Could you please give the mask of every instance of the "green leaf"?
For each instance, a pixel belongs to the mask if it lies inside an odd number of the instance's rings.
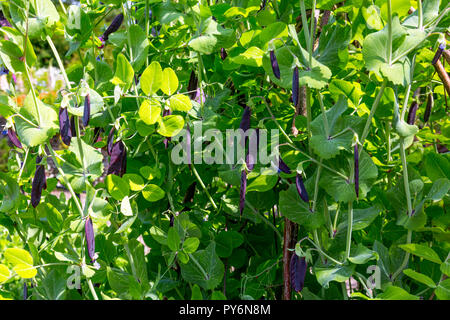
[[[175,252],[179,250],[180,248],[180,238],[178,232],[174,229],[176,228],[169,228],[167,239],[167,244],[170,249]]]
[[[200,287],[196,284],[195,283],[192,287],[191,301],[192,300],[203,300],[203,298]]]
[[[132,68],[137,71],[139,71],[145,63],[146,61],[150,44],[149,40],[148,40],[144,31],[138,24],[133,24],[129,27],[128,32],[130,36],[131,48],[132,48],[133,58],[131,62]]]
[[[4,257],[5,257],[7,261],[15,266],[20,264],[29,265],[33,266],[33,259],[31,255],[26,250],[17,248],[7,248],[4,253]]]
[[[450,188],[450,180],[446,178],[440,178],[435,181],[426,197],[428,199],[430,199],[434,201],[438,201],[442,199],[449,192]]]
[[[173,69],[171,68],[165,68],[162,74],[162,80],[161,89],[164,93],[168,95],[173,95],[171,94],[175,93],[178,88],[178,78]]]
[[[313,230],[321,226],[324,222],[323,214],[319,214],[321,211],[319,207],[317,208],[316,212],[311,212],[308,204],[303,201],[299,196],[296,189],[295,185],[290,185],[289,189],[285,191],[280,192],[280,198],[279,203],[280,209],[283,215],[290,220],[303,226],[307,229]]]
[[[377,260],[378,259],[378,255],[376,252],[369,249],[361,244],[357,244],[359,245],[355,248],[352,248],[350,254],[349,261],[355,264],[364,264],[370,260],[376,259]]]
[[[167,234],[161,229],[155,226],[152,226],[150,229],[150,233],[153,238],[159,243],[163,245],[167,245]]]
[[[154,202],[158,201],[164,198],[165,196],[165,191],[163,190],[158,186],[153,184],[149,184],[142,190],[142,194],[143,196],[147,201]]]
[[[0,264],[0,283],[1,283],[9,279],[11,275],[10,271],[9,270],[4,264]]]
[[[144,189],[145,184],[142,177],[136,174],[132,174],[131,173],[127,174],[122,175],[122,179],[128,182],[129,187],[131,191],[140,191],[143,189]]]
[[[334,281],[339,282],[343,282],[349,279],[353,272],[353,268],[349,266],[338,266],[333,268],[319,267],[314,267],[314,272],[316,275],[317,280],[321,286],[325,288],[329,288],[329,282]]]
[[[16,209],[19,204],[20,198],[19,199],[20,193],[19,186],[16,181],[4,173],[0,172],[0,212],[12,212]]]
[[[441,300],[450,300],[450,279],[446,279],[440,283],[436,289],[435,293],[436,293],[437,298]]]
[[[160,105],[158,101],[154,100],[144,100],[139,109],[139,115],[140,119],[146,123],[148,125],[152,125],[154,124],[160,119],[162,110]]]
[[[183,252],[184,250],[187,254],[191,253],[194,253],[197,249],[200,243],[199,239],[195,237],[189,237],[191,238],[187,238],[183,243]]]
[[[427,260],[431,261],[435,263],[441,264],[442,262],[437,254],[434,250],[427,246],[418,244],[410,243],[412,244],[407,244],[399,245],[399,247],[407,252],[408,252],[415,255]]]
[[[129,197],[127,196],[125,196],[122,200],[120,208],[121,213],[126,216],[133,216],[133,212],[131,207]]]
[[[154,60],[144,71],[142,75],[140,80],[141,88],[146,95],[151,95],[157,92],[161,88],[162,84],[162,79],[163,75],[162,73],[162,69],[159,63]]]
[[[107,276],[108,282],[111,287],[116,293],[120,294],[128,291],[130,286],[129,275],[123,272],[117,272],[113,270],[109,267],[107,267]]]
[[[20,110],[20,114],[25,118],[37,125],[39,122],[39,127],[35,127],[28,122],[19,117],[15,118],[17,134],[22,143],[29,147],[37,146],[45,142],[56,134],[59,129],[57,112],[51,107],[38,99],[36,101],[40,116],[40,122],[36,109],[32,95],[30,91],[25,100],[24,105]]]
[[[178,111],[187,112],[192,109],[192,103],[188,96],[181,94],[177,94],[171,97],[170,96],[169,103],[170,109],[174,111]]]
[[[450,262],[446,262],[442,263],[440,267],[440,271],[444,274],[448,276],[450,276]]]
[[[375,205],[375,206],[363,209],[353,209],[353,224],[352,229],[353,231],[360,230],[364,229],[369,226],[372,222],[382,211],[381,205]],[[344,213],[342,218],[342,222],[337,227],[337,232],[346,231],[348,223],[346,217],[346,213]]]
[[[133,216],[125,221],[126,222],[122,223],[120,227],[115,233],[118,234],[128,230],[133,224],[137,217],[137,215],[135,215]]]
[[[111,81],[114,85],[118,85],[125,90],[128,90],[131,86],[133,81],[134,75],[134,71],[132,66],[127,59],[123,54],[119,53],[117,57],[116,64],[116,68],[114,76],[112,80]]]
[[[206,290],[211,290],[218,286],[221,282],[224,274],[224,265],[215,252],[215,243],[211,242],[206,249],[198,251],[190,255],[189,263],[181,266],[181,273],[183,278],[187,281],[198,285]]]
[[[157,131],[160,135],[162,135],[166,137],[172,137],[176,135],[183,129],[184,125],[184,120],[182,116],[178,115],[167,115],[166,117],[160,118],[158,122],[159,124]]]
[[[403,273],[409,277],[421,283],[426,285],[431,288],[435,288],[437,286],[436,285],[433,280],[429,277],[421,273],[419,273],[411,269],[406,269],[402,271],[404,272]]]
[[[24,279],[28,279],[32,278],[36,276],[37,272],[36,267],[35,269],[32,265],[26,264],[18,264],[14,266],[13,271],[17,273],[20,277]]]
[[[392,286],[387,287],[383,293],[379,294],[376,296],[375,300],[419,300],[419,297],[410,294],[403,289],[399,287],[390,285]]]
[[[129,188],[128,184],[120,177],[116,175],[112,174],[111,174],[106,177],[106,185],[108,193],[116,200],[121,200],[126,196],[128,196],[130,191]]]
[[[264,51],[263,51],[257,47],[253,47],[255,46],[249,48],[244,52],[240,54],[235,57],[230,58],[230,59],[233,63],[250,66],[253,67],[258,67],[262,66],[262,58],[264,54]]]
[[[55,23],[59,21],[59,15],[57,10],[51,0],[36,0],[31,2],[31,3],[34,8],[36,13],[39,20],[44,21],[47,27],[52,27]]]
[[[276,184],[278,180],[278,175],[274,174],[267,174],[266,170],[265,170],[261,172],[260,172],[255,178],[249,179],[247,187],[247,192],[255,191],[258,192],[265,192],[273,189],[273,188]],[[274,172],[269,169],[267,169],[267,171],[271,171],[273,173]]]

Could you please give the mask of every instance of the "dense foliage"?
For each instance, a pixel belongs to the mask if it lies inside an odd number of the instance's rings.
[[[0,93],[0,115],[6,119],[0,157],[8,156],[5,172],[0,172],[0,299],[18,299],[450,299],[450,221],[448,212],[450,180],[448,97],[450,89],[449,68],[450,53],[445,50],[450,22],[448,1],[432,0],[309,0],[239,1],[83,0],[74,5],[49,0],[2,0],[0,63],[8,80],[8,88]],[[278,129],[280,158],[268,166],[251,162],[251,152],[243,163],[174,163],[172,156],[183,128],[188,131],[182,142],[193,150],[192,155],[211,153],[218,140],[203,134],[212,127],[225,137],[226,129],[262,130]],[[32,79],[37,67],[58,66],[64,80],[53,94]],[[203,135],[194,132],[201,124]]]

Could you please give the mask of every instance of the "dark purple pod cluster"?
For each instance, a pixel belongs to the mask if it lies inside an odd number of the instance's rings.
[[[305,202],[309,202],[309,198],[303,181],[302,175],[297,173],[296,180],[296,187],[299,195],[301,199]]]
[[[15,131],[11,128],[8,128],[7,134],[9,139],[10,140],[12,144],[18,148],[22,149],[23,148],[21,143],[18,138]]]
[[[250,107],[246,106],[244,109],[240,124],[239,128],[243,130],[245,133],[250,127],[250,121],[251,111]]]
[[[434,101],[433,92],[430,92],[427,98],[427,103],[426,108],[424,114],[424,122],[428,122],[428,121],[430,117],[431,113],[434,103]]]
[[[108,135],[107,142],[107,152],[110,157],[112,152],[114,141],[114,136],[115,130],[114,126],[113,126],[110,131]]]
[[[445,48],[445,44],[443,43],[441,43],[438,48],[432,61],[432,63],[433,65],[437,63],[437,62],[440,58]]]
[[[196,75],[194,71],[191,71],[190,77],[187,89],[188,90],[188,94],[191,99],[195,99],[196,95],[196,91],[198,84],[198,80]]]
[[[274,51],[272,49],[270,52],[270,57],[272,68],[274,74],[277,79],[280,79],[281,75],[280,76],[280,71],[277,59]]]
[[[45,169],[44,165],[38,163],[40,163],[42,159],[42,158],[38,156],[36,160],[37,165],[36,167],[36,171],[32,182],[31,199],[31,203],[34,208],[36,208],[39,203],[41,198],[42,190],[47,188],[46,180]]]
[[[101,36],[104,41],[107,41],[109,37],[109,35],[117,31],[121,25],[123,21],[124,17],[122,13],[120,13],[120,14],[116,16],[108,27],[105,31],[102,36]]]
[[[247,172],[244,170],[242,170],[241,175],[240,195],[239,209],[241,217],[244,210],[245,204],[246,191],[247,183]]]
[[[294,106],[297,106],[299,101],[299,73],[297,65],[294,69],[293,73],[292,86],[292,99]]]
[[[107,174],[113,174],[117,175],[121,177],[122,176],[126,173],[126,161],[127,163],[126,149],[124,143],[121,141],[117,141],[113,146],[111,151],[109,167],[108,168]]]
[[[87,94],[84,103],[84,110],[82,120],[84,128],[85,127],[87,127],[89,123],[90,117],[91,107],[90,100],[90,96],[91,95]]]
[[[355,190],[357,198],[359,197],[359,158],[358,145],[359,144],[355,143],[354,148],[354,176]]]
[[[91,262],[95,262],[95,237],[93,225],[91,218],[89,216],[86,218],[85,225],[85,234],[88,252],[88,254],[91,260]]]
[[[223,48],[221,48],[220,55],[221,59],[224,60],[226,59],[227,55],[227,53],[225,49]]]
[[[23,300],[27,300],[28,296],[28,289],[27,284],[28,283],[24,282],[23,287]]]
[[[69,146],[72,138],[75,132],[72,132],[72,127],[67,108],[60,108],[59,111],[59,122],[61,141],[62,139],[63,143]]]
[[[279,159],[278,168],[278,173],[283,172],[287,174],[291,174],[291,170],[290,169],[287,165],[282,159],[280,155]]]
[[[4,15],[2,11],[0,11],[0,27],[11,27],[11,25]]]
[[[307,268],[307,263],[305,257],[299,257],[297,254],[293,253],[290,260],[290,274],[291,286],[293,290],[297,292],[301,292],[304,286],[304,282],[306,274]]]

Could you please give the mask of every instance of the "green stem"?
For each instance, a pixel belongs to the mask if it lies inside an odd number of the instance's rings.
[[[333,262],[338,265],[342,265],[344,264],[340,262],[330,256],[323,251],[322,251],[320,247],[318,247],[316,243],[309,238],[307,237],[303,239],[305,239],[311,242],[311,243],[320,254],[321,254],[329,260]]]
[[[21,165],[21,166],[18,177],[17,181],[19,184],[21,176],[23,172],[24,167],[25,167],[29,152],[30,149],[28,147],[26,150],[25,156],[23,161],[23,165]]]
[[[307,121],[307,131],[308,143],[308,147],[309,153],[312,153],[310,141],[311,135],[311,124],[312,120],[311,113],[311,103],[310,90],[307,86],[306,88],[306,97]]]
[[[346,243],[346,247],[345,260],[347,260],[350,256],[351,242],[352,234],[353,214],[353,202],[349,202],[348,205],[348,223],[347,230]]]
[[[308,46],[309,54],[309,68],[312,69],[312,63],[313,47],[315,30],[314,26],[315,22],[315,14],[316,4],[316,0],[313,0],[310,19],[310,29],[309,48]]]
[[[310,42],[309,40],[310,34],[307,21],[307,18],[305,6],[305,2],[304,0],[300,0],[301,15],[303,31],[304,31],[305,40],[307,44],[307,48],[308,52],[312,52],[312,50],[310,50]]]
[[[388,57],[388,61],[389,65],[391,65],[392,59],[392,17],[391,0],[389,0],[387,1],[388,13],[388,53],[387,51]]]
[[[99,300],[98,296],[97,295],[93,285],[91,279],[87,279],[88,285],[91,292],[93,296],[94,300]]]
[[[402,165],[403,173],[403,178],[404,184],[407,203],[408,214],[409,218],[412,214],[412,204],[410,191],[409,186],[409,182],[407,165],[404,140],[402,137],[400,140],[400,153]]]
[[[409,261],[410,253],[408,252],[406,252],[402,263],[398,270],[392,275],[391,280],[394,281],[397,277],[403,270],[407,265]],[[408,229],[406,245],[411,243],[412,234],[412,231]]]
[[[198,173],[193,164],[191,164],[191,167],[194,174],[205,192],[213,207],[217,210],[218,208],[213,199],[209,193],[201,178]]]
[[[67,188],[71,194],[73,199],[75,202],[76,206],[79,211],[81,218],[84,218],[84,213],[78,198],[75,193],[67,177],[64,173],[64,172],[60,166],[57,161],[57,158],[53,149],[50,143],[46,144],[50,153],[54,163],[58,171],[62,177],[67,187]]]
[[[319,91],[318,95],[319,97],[319,101],[321,109],[323,119],[324,127],[327,139],[329,137],[330,133],[327,119],[326,114],[325,108],[324,107],[322,94]]]
[[[423,13],[422,2],[421,0],[417,0],[418,4],[418,28],[421,29],[423,28]]]
[[[360,141],[361,145],[364,145],[364,142],[369,132],[369,130],[371,123],[382,96],[385,88],[387,84],[387,79],[384,79],[379,91],[373,104],[368,118],[365,125]],[[361,148],[360,153],[361,155],[361,152],[363,148]]]
[[[54,55],[56,59],[60,70],[62,74],[67,87],[70,89],[71,89],[71,87],[70,82],[66,73],[65,68],[59,55],[58,51],[57,51],[51,38],[50,38],[47,34],[46,39],[49,44]]]

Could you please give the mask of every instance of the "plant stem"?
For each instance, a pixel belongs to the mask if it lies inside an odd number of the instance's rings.
[[[316,0],[313,0],[313,4],[312,4],[310,20],[310,33],[308,51],[309,49],[309,68],[312,69],[312,62],[313,48],[315,29],[315,14],[316,4]]]
[[[409,186],[409,181],[408,174],[406,156],[405,149],[404,140],[402,137],[400,140],[400,153],[402,165],[403,173],[403,178],[407,203],[407,207],[408,211],[407,213],[410,218],[412,214],[412,207],[411,196]]]
[[[194,174],[205,192],[213,207],[217,210],[218,208],[210,194],[207,189],[197,171],[195,168],[194,164],[191,164],[191,167]]]
[[[347,230],[346,243],[346,247],[345,260],[347,260],[350,256],[351,242],[352,234],[353,214],[353,203],[352,201],[348,203],[348,223]]]
[[[418,28],[421,29],[423,28],[423,13],[422,2],[421,0],[417,0],[418,4]]]
[[[58,51],[57,51],[51,38],[47,34],[46,39],[49,44],[57,62],[67,87],[68,87],[70,91],[71,88],[71,85],[65,70],[65,68],[59,55]]]
[[[379,91],[373,104],[368,118],[365,125],[360,141],[361,145],[363,145],[366,138],[369,132],[369,130],[372,120],[380,101],[387,83],[387,79],[384,79]],[[359,151],[361,155],[361,152],[363,148],[362,147]]]
[[[95,290],[92,283],[91,279],[88,278],[87,280],[89,288],[93,296],[94,300],[99,300]]]
[[[392,17],[391,0],[387,0],[388,14],[388,57],[388,64],[391,65],[392,59]]]
[[[71,194],[73,199],[75,202],[76,206],[79,211],[81,218],[84,218],[84,213],[78,198],[73,190],[71,185],[59,164],[58,163],[56,157],[55,152],[51,146],[50,143],[46,143],[47,147],[53,159],[53,161],[58,171],[62,177],[67,187],[67,188]]]
[[[323,119],[324,127],[327,139],[330,135],[330,134],[327,117],[326,116],[326,112],[324,107],[322,94],[319,91],[318,95],[319,97],[319,101],[321,109]]]
[[[310,47],[310,42],[309,40],[310,34],[307,21],[307,18],[305,6],[305,2],[304,0],[300,0],[301,15],[302,23],[302,27],[304,32],[305,40],[307,44],[308,53],[309,52],[313,51],[311,49],[310,51],[309,45]]]

